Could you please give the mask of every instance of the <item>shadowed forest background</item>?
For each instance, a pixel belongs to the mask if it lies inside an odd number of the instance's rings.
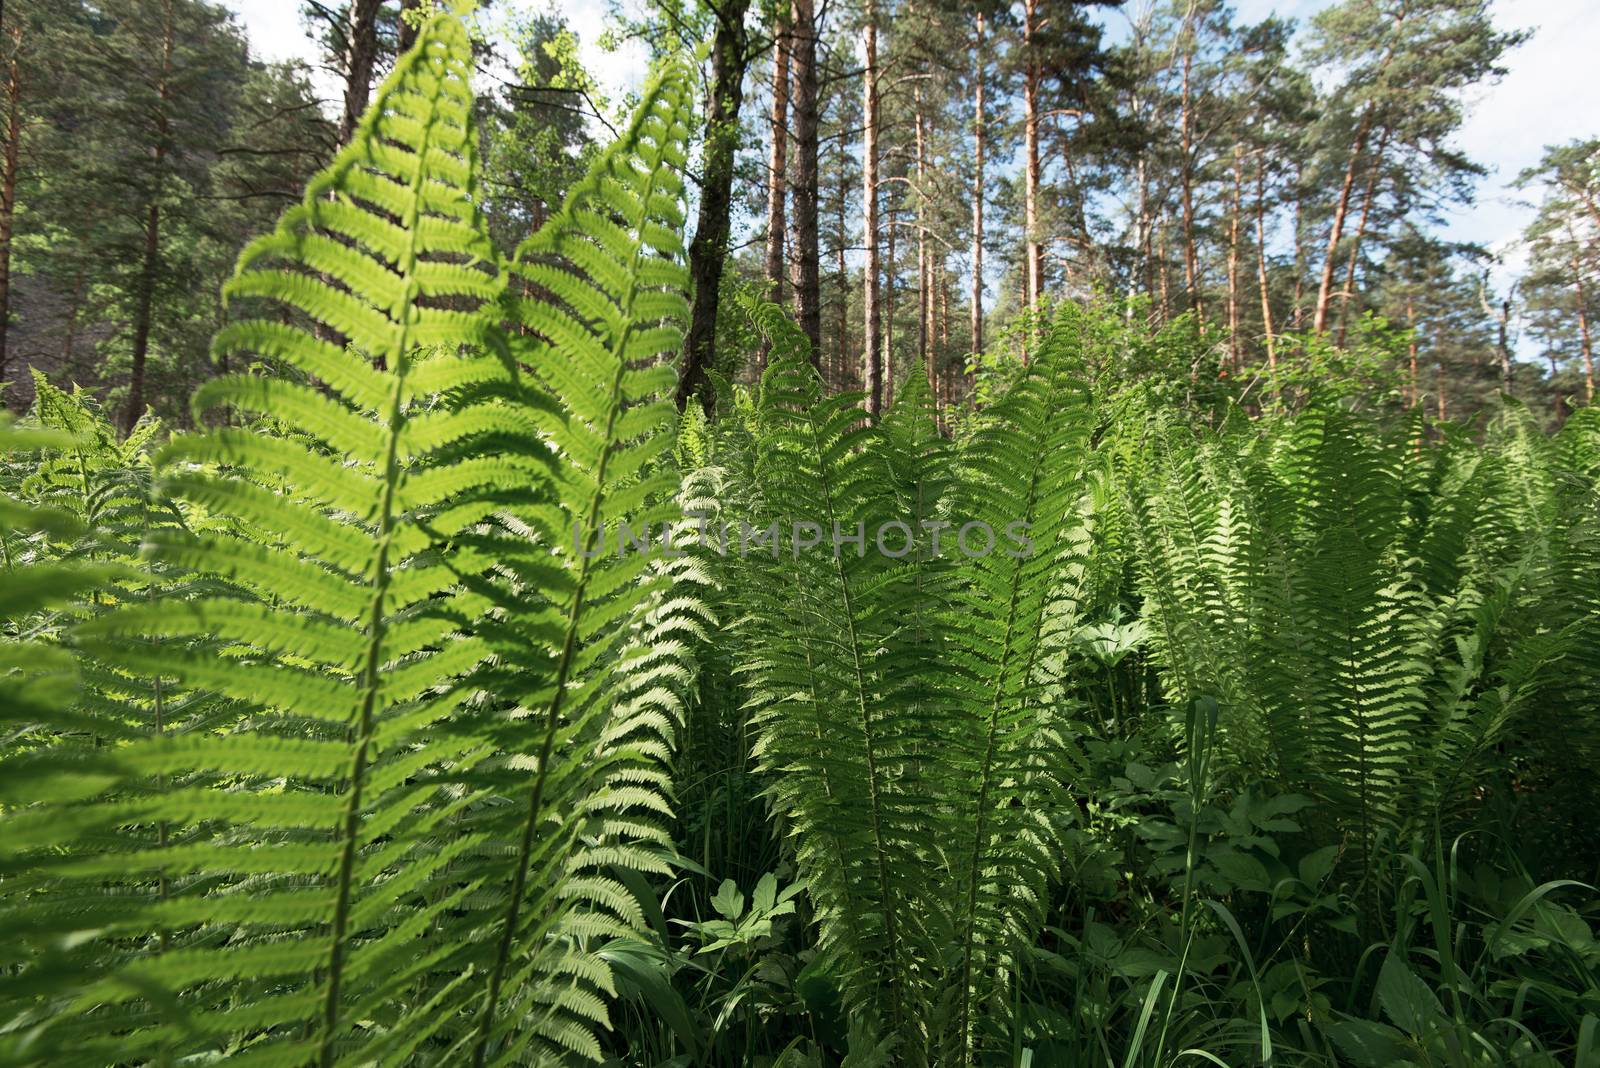
[[[1440,237],[1443,212],[1475,195],[1485,171],[1453,145],[1466,105],[1491,88],[1520,35],[1495,27],[1484,2],[1340,3],[1300,25],[1280,18],[1244,25],[1218,3],[1061,4],[1020,4],[666,4],[618,9],[607,32],[660,54],[704,40],[712,44],[699,72],[708,103],[693,165],[692,273],[698,289],[682,388],[704,393],[703,368],[734,378],[754,373],[734,293],[759,292],[792,306],[831,385],[887,400],[911,366],[925,368],[942,407],[964,401],[996,360],[1023,354],[1012,325],[1054,300],[1105,300],[1154,333],[1175,325],[1199,337],[1186,374],[1257,396],[1335,360],[1380,377],[1398,401],[1464,420],[1506,389],[1552,426],[1593,395],[1592,321],[1600,200],[1596,142],[1579,128],[1517,180],[1538,211],[1509,267]],[[31,403],[29,369],[95,390],[127,424],[146,405],[182,424],[188,390],[216,371],[206,339],[227,317],[216,293],[245,239],[263,228],[342,142],[408,33],[396,3],[291,6],[323,56],[318,69],[254,61],[241,30],[221,6],[188,0],[13,0],[4,14],[4,196],[0,209],[0,374],[13,411]],[[557,205],[628,101],[606,99],[561,14],[505,3],[479,11],[480,111],[490,226],[503,249],[516,245]]]

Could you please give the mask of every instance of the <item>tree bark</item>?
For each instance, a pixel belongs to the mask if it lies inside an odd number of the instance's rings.
[[[1390,132],[1386,129],[1380,139],[1374,153],[1364,190],[1362,206],[1347,262],[1345,279],[1340,295],[1339,323],[1335,345],[1342,348],[1345,343],[1350,306],[1354,297],[1354,285],[1360,247],[1367,229],[1374,198],[1376,185],[1380,172]]]
[[[879,273],[878,149],[877,138],[878,87],[876,5],[868,0],[864,36],[863,211],[864,215],[863,340],[863,370],[867,412],[875,420],[880,416],[883,406],[883,377],[879,296]]]
[[[1360,161],[1364,154],[1374,115],[1372,106],[1368,105],[1364,112],[1353,143],[1336,205],[1320,279],[1313,321],[1314,332],[1325,333],[1331,301],[1333,280],[1339,246]]]
[[[1025,54],[1023,95],[1024,100],[1025,182],[1025,268],[1027,303],[1029,310],[1037,312],[1041,297],[1043,257],[1039,234],[1038,202],[1041,173],[1039,146],[1040,115],[1038,98],[1042,72],[1036,57],[1034,41],[1038,0],[1024,0],[1023,45]]]
[[[892,405],[895,387],[894,374],[894,343],[896,300],[897,243],[899,231],[899,204],[891,198],[887,211],[887,245],[885,261],[883,330],[884,398],[885,407]]]
[[[1419,369],[1418,365],[1419,347],[1415,330],[1415,320],[1414,297],[1408,294],[1406,306],[1407,321],[1410,334],[1408,345],[1409,371],[1409,403],[1413,408],[1417,405],[1419,398]]]
[[[414,25],[405,18],[406,14],[420,7],[420,0],[402,0],[401,9],[401,17],[399,25],[398,54],[403,55],[410,51],[415,44],[419,34],[420,27]]]
[[[8,356],[8,331],[10,311],[10,269],[21,132],[21,110],[22,88],[21,65],[22,35],[20,26],[11,26],[5,32],[11,44],[6,71],[5,104],[6,111],[3,171],[0,175],[0,389],[4,385]]]
[[[732,187],[747,42],[744,23],[749,0],[723,0],[717,11],[717,27],[712,50],[713,93],[706,122],[703,156],[703,174],[695,236],[689,248],[689,268],[693,289],[691,320],[685,340],[683,363],[675,398],[680,412],[692,397],[697,397],[709,416],[715,403],[706,373],[714,359],[720,285],[726,258],[732,208]]]
[[[155,141],[152,147],[152,184],[146,218],[143,253],[136,291],[129,398],[122,419],[121,428],[125,436],[131,432],[144,412],[146,368],[153,316],[154,290],[160,255],[160,203],[162,175],[170,124],[168,109],[175,37],[173,0],[163,0],[163,33],[162,54],[157,92],[158,105],[155,117]]]
[[[771,86],[773,99],[770,114],[771,136],[764,275],[768,283],[770,299],[782,304],[785,267],[784,256],[786,185],[789,76],[789,40],[787,11],[780,5],[774,36],[774,60]],[[770,345],[763,340],[758,353],[758,368],[766,367]]]
[[[1595,377],[1591,335],[1586,306],[1586,294],[1580,257],[1575,250],[1573,257],[1573,267],[1577,306],[1577,313],[1581,343],[1581,353],[1585,374],[1585,402],[1590,405],[1594,404]]]
[[[1264,338],[1270,378],[1275,385],[1277,365],[1273,319],[1271,306],[1266,254],[1265,215],[1265,161],[1258,159],[1255,216],[1258,286],[1261,305]]]
[[[850,288],[846,250],[848,240],[847,217],[847,187],[843,171],[845,158],[841,152],[840,165],[841,170],[835,221],[836,253],[835,267],[839,281],[839,297],[836,322],[838,381],[841,389],[854,389],[854,376],[849,367],[848,354],[848,311]]]
[[[977,16],[974,55],[974,175],[972,195],[972,238],[971,251],[972,267],[970,291],[971,350],[975,354],[983,351],[983,266],[985,178],[985,115],[984,48],[985,20],[981,11]]]
[[[816,63],[817,30],[813,0],[794,0],[792,11],[793,50],[791,57],[795,150],[793,196],[795,248],[793,252],[796,318],[811,344],[813,361],[820,370],[821,327],[818,232],[818,73]]]
[[[930,328],[932,312],[931,274],[927,242],[928,230],[926,180],[926,131],[922,92],[920,82],[914,90],[916,202],[918,273],[918,361],[924,367],[930,390],[933,386],[933,365]]]
[[[1189,305],[1197,314],[1201,334],[1205,332],[1205,317],[1203,299],[1200,291],[1198,255],[1194,227],[1193,186],[1193,127],[1191,79],[1195,27],[1189,25],[1195,14],[1195,5],[1191,3],[1185,20],[1186,32],[1191,41],[1184,49],[1181,83],[1181,165],[1180,170],[1185,279]]]
[[[1239,245],[1243,158],[1242,146],[1236,144],[1234,148],[1233,183],[1229,228],[1227,268],[1229,340],[1230,359],[1233,373],[1237,376],[1242,366],[1242,357],[1240,340],[1239,273]]]
[[[346,32],[346,50],[344,58],[345,91],[343,109],[338,130],[338,146],[348,144],[368,104],[378,49],[376,21],[383,0],[352,0]]]

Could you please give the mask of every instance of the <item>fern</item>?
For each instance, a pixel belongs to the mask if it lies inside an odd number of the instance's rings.
[[[918,660],[905,661],[911,645],[888,645],[906,613],[907,570],[871,546],[833,545],[834,534],[874,537],[879,521],[893,514],[893,500],[867,446],[874,433],[854,395],[821,396],[805,337],[776,307],[762,306],[756,320],[774,346],[763,384],[756,477],[762,493],[755,513],[740,517],[738,552],[753,574],[741,584],[749,596],[747,633],[760,767],[773,776],[773,808],[793,826],[797,856],[819,916],[820,945],[854,1014],[881,1039],[895,1040],[904,1063],[918,1063],[929,1048],[934,981],[923,963],[935,960],[942,904],[929,870],[927,835],[933,817],[923,754],[937,745],[922,737],[916,711],[926,703]],[[816,548],[795,550],[793,533],[816,534]],[[746,530],[772,539],[771,545],[745,542]]]
[[[0,646],[0,724],[6,732],[8,752],[33,725],[65,711],[64,697],[77,683],[75,664],[69,653],[50,638],[49,622],[40,615],[68,603],[117,576],[114,568],[57,560],[48,543],[78,536],[84,528],[74,516],[61,509],[32,505],[6,494],[0,494],[0,566],[6,579],[0,597],[0,622],[5,641]],[[61,432],[18,429],[0,420],[0,458],[68,447],[72,439]],[[0,806],[15,805],[27,796],[22,783],[8,777]]]
[[[676,226],[689,92],[683,70],[669,65],[629,133],[511,269],[540,280],[549,300],[517,307],[528,331],[513,346],[501,324],[506,274],[484,233],[471,90],[472,47],[455,16],[435,16],[383,86],[354,138],[271,233],[246,249],[226,296],[247,313],[217,336],[219,353],[247,352],[287,367],[292,376],[230,375],[201,388],[194,405],[256,418],[173,441],[157,455],[165,486],[201,524],[153,524],[145,549],[153,567],[200,580],[102,613],[76,628],[81,648],[125,677],[171,681],[236,702],[233,719],[144,734],[115,747],[9,758],[6,781],[59,784],[4,816],[0,890],[8,917],[24,917],[72,947],[28,962],[0,988],[0,1054],[22,1063],[225,1057],[240,1064],[385,1064],[597,1057],[610,978],[599,948],[637,919],[638,907],[608,870],[665,871],[668,759],[690,642],[702,616],[682,565],[600,560],[564,549],[564,512],[594,520],[671,513],[672,487],[648,465],[671,444],[661,372],[636,369],[673,344],[666,324],[683,304]],[[93,906],[73,902],[72,887],[92,890]],[[557,255],[584,273],[558,278]]]
[[[521,248],[511,269],[542,299],[518,301],[516,354],[565,406],[541,425],[564,459],[549,511],[528,515],[529,527],[562,552],[558,571],[547,577],[549,598],[535,608],[520,637],[530,648],[504,650],[538,686],[507,679],[534,731],[532,782],[525,786],[514,842],[513,870],[473,1045],[472,1062],[481,1065],[525,1016],[546,1021],[533,1027],[543,1041],[597,1058],[600,1051],[585,1029],[604,1023],[605,970],[583,944],[638,923],[637,906],[604,866],[663,873],[672,847],[659,819],[669,813],[667,763],[678,711],[673,688],[687,683],[676,628],[694,621],[672,611],[641,634],[640,605],[668,596],[659,588],[666,574],[641,553],[606,552],[605,533],[651,530],[678,518],[673,473],[657,462],[672,449],[671,368],[659,359],[677,348],[686,312],[687,273],[681,262],[682,180],[691,92],[683,69],[669,65],[643,96],[632,124],[571,194],[559,214]],[[521,1043],[512,1041],[496,1062],[520,1055]],[[503,998],[509,978],[529,993]],[[551,840],[572,842],[568,851],[550,849]]]
[[[983,521],[1001,538],[1015,531],[1025,532],[1031,552],[1001,547],[969,558],[945,621],[954,660],[948,675],[954,713],[945,747],[954,817],[950,851],[955,900],[954,1046],[945,1054],[946,1063],[969,1064],[1006,1044],[1007,992],[1020,971],[1019,947],[1032,943],[1044,921],[1046,894],[1056,865],[1054,822],[1063,805],[1060,776],[1066,766],[1064,708],[1039,701],[1040,669],[1051,651],[1063,647],[1077,627],[1088,546],[1087,445],[1092,425],[1087,389],[1073,376],[1084,326],[1070,306],[1061,311],[1022,380],[990,411],[962,454],[951,511],[954,522]]]
[[[744,508],[741,530],[774,531],[779,545],[739,545],[747,575],[735,580],[759,739],[754,748],[816,906],[821,950],[860,1028],[851,1038],[852,1055],[871,1060],[892,1049],[896,1063],[974,1063],[1007,1043],[1007,992],[1021,970],[1017,952],[1042,925],[1066,763],[1064,708],[1044,699],[1043,664],[1067,656],[1086,577],[1088,397],[1070,373],[1078,350],[1077,323],[1062,319],[1018,386],[986,414],[960,450],[939,436],[924,389],[911,382],[879,425],[867,422],[856,394],[823,396],[800,331],[774,307],[760,306],[755,319],[772,342],[772,360],[764,378],[750,489],[730,496]],[[1017,552],[1017,535],[1034,539],[1034,553]],[[971,539],[976,559],[962,559],[962,539]],[[984,554],[984,528],[996,539]]]

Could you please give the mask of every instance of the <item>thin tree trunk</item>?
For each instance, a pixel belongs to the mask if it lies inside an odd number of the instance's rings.
[[[1153,274],[1152,240],[1154,227],[1152,223],[1146,161],[1142,152],[1135,167],[1138,192],[1137,221],[1137,243],[1139,251],[1139,277],[1145,296],[1153,301],[1155,297],[1155,281]]]
[[[706,375],[714,360],[720,286],[726,260],[732,205],[732,188],[747,41],[743,20],[750,0],[722,0],[712,52],[713,95],[706,120],[703,175],[695,236],[689,248],[689,268],[693,289],[691,321],[685,338],[683,363],[676,394],[677,407],[683,411],[691,397],[697,397],[709,416],[715,400]]]
[[[1185,19],[1186,32],[1191,38],[1189,45],[1184,48],[1181,83],[1181,119],[1180,123],[1182,163],[1180,169],[1185,281],[1189,306],[1196,312],[1202,334],[1205,328],[1205,312],[1199,282],[1199,268],[1194,226],[1193,185],[1193,128],[1191,78],[1193,54],[1193,36],[1198,28],[1188,25],[1195,15],[1195,5],[1191,3]]]
[[[19,170],[22,84],[21,71],[22,35],[20,24],[6,30],[11,45],[6,72],[5,105],[6,109],[3,171],[0,175],[0,384],[4,384],[8,355],[8,332],[10,312],[10,271],[16,188]]]
[[[1499,364],[1502,391],[1508,395],[1512,394],[1514,369],[1509,346],[1509,322],[1511,315],[1512,298],[1509,294],[1504,298],[1498,312],[1490,305],[1488,293],[1489,273],[1486,268],[1479,289],[1479,296],[1481,305],[1485,314],[1496,320],[1498,326],[1497,339],[1497,356]]]
[[[1355,136],[1336,205],[1320,279],[1312,329],[1318,333],[1325,333],[1327,325],[1337,254],[1349,208],[1359,164],[1363,156],[1374,117],[1373,107],[1369,105],[1365,110]]]
[[[894,376],[894,340],[896,305],[897,242],[899,229],[899,205],[891,198],[887,212],[887,243],[884,279],[883,355],[884,371],[884,403],[886,407],[892,403],[895,385]]]
[[[878,91],[876,6],[868,0],[865,31],[863,162],[864,264],[863,289],[863,370],[867,412],[876,421],[883,409],[883,376],[879,295],[879,274],[878,148],[877,139]]]
[[[403,0],[401,7],[401,16],[399,26],[398,51],[401,56],[407,53],[415,44],[419,33],[420,27],[413,24],[405,15],[420,8],[420,0]]]
[[[1408,346],[1409,370],[1409,405],[1415,407],[1419,401],[1419,369],[1418,365],[1419,347],[1415,330],[1415,320],[1414,297],[1408,294],[1406,306],[1407,321],[1410,334]]]
[[[144,412],[146,368],[153,316],[153,300],[160,253],[160,203],[163,164],[165,160],[170,120],[168,107],[175,34],[173,0],[163,0],[163,36],[161,66],[157,89],[156,136],[152,151],[152,184],[146,216],[143,252],[136,292],[131,361],[130,389],[121,429],[125,435],[131,432]]]
[[[793,252],[796,318],[811,344],[814,363],[820,360],[821,324],[818,232],[818,73],[816,63],[817,33],[813,0],[794,0],[792,29],[794,46],[791,57],[793,118],[795,146],[793,196],[795,248]]]
[[[1313,330],[1320,334],[1325,332],[1332,294],[1332,283],[1338,249],[1349,208],[1349,202],[1356,174],[1377,117],[1375,103],[1371,99],[1365,106],[1355,135],[1342,182],[1319,283]],[[1397,10],[1391,24],[1390,41],[1400,41],[1399,31],[1409,13],[1407,5],[1401,4]],[[1382,58],[1372,79],[1374,83],[1383,83],[1385,73],[1395,54],[1392,43]],[[1383,137],[1389,136],[1387,126]]]
[[[1387,128],[1380,139],[1374,153],[1363,195],[1363,204],[1349,253],[1344,282],[1340,296],[1339,322],[1336,340],[1337,347],[1344,348],[1350,306],[1354,298],[1355,277],[1361,244],[1367,229],[1374,198],[1376,183],[1380,173],[1389,135]]]
[[[1580,256],[1574,251],[1573,260],[1574,282],[1576,294],[1577,312],[1581,343],[1581,353],[1585,374],[1585,401],[1589,406],[1594,404],[1595,377],[1591,335],[1586,306],[1586,294]]]
[[[62,353],[63,365],[70,369],[74,357],[86,279],[84,270],[80,268],[75,274],[71,300],[69,306]]]
[[[1242,146],[1235,144],[1234,149],[1233,184],[1229,229],[1229,241],[1227,265],[1229,341],[1232,370],[1236,376],[1242,367],[1238,273],[1239,269],[1239,245],[1243,156]]]
[[[1258,285],[1261,305],[1264,338],[1270,378],[1275,385],[1277,367],[1274,326],[1271,306],[1266,254],[1265,215],[1265,161],[1258,158],[1255,217]]]
[[[1023,48],[1025,53],[1024,78],[1025,203],[1025,274],[1027,285],[1027,305],[1030,311],[1037,311],[1041,297],[1043,257],[1040,240],[1038,204],[1041,175],[1039,144],[1040,113],[1038,96],[1042,72],[1035,55],[1034,35],[1038,0],[1024,0]]]
[[[847,190],[844,171],[845,157],[842,151],[839,160],[840,174],[836,218],[836,260],[835,267],[839,281],[839,299],[836,324],[837,350],[840,384],[843,389],[854,389],[854,377],[847,358],[848,348],[848,310],[850,291],[846,247],[848,239],[847,220]]]
[[[931,275],[927,242],[928,231],[926,183],[926,133],[922,91],[920,82],[914,90],[916,201],[918,273],[918,361],[924,367],[930,389],[933,384],[933,369],[930,326],[932,310]]]
[[[347,145],[368,104],[378,48],[376,20],[384,0],[352,0],[346,32],[346,52],[344,58],[345,89],[343,109],[338,130],[338,145]]]
[[[1444,362],[1441,355],[1436,361],[1437,395],[1437,418],[1441,423],[1447,420],[1446,388],[1446,380]]]
[[[789,40],[787,11],[781,4],[774,34],[774,62],[771,86],[773,99],[770,114],[771,138],[764,275],[768,283],[770,299],[782,304],[785,268],[784,255],[786,184],[789,77]],[[764,339],[758,351],[758,369],[766,366],[770,346]]]
[[[984,44],[985,22],[982,12],[977,15],[974,72],[974,175],[972,197],[972,238],[971,251],[972,267],[970,291],[971,346],[972,353],[981,353],[983,349],[983,266],[985,178],[985,123]]]
[[[1295,163],[1295,194],[1293,223],[1294,255],[1294,287],[1291,312],[1292,329],[1299,332],[1303,327],[1305,286],[1308,264],[1305,246],[1303,168],[1303,162],[1297,157]]]
[[[1168,270],[1167,217],[1164,211],[1157,224],[1157,265],[1159,284],[1161,320],[1167,323],[1171,318],[1171,307]]]

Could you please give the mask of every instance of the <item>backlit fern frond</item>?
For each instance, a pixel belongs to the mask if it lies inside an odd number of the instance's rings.
[[[485,922],[493,932],[470,1049],[472,1064],[540,1062],[571,1052],[598,1059],[595,1030],[605,1026],[609,971],[596,952],[603,940],[639,924],[638,905],[610,869],[664,873],[673,847],[665,829],[671,812],[669,765],[700,607],[691,584],[656,555],[673,551],[662,528],[679,519],[676,477],[669,463],[676,421],[669,356],[678,349],[687,312],[688,280],[680,234],[685,216],[682,179],[693,94],[686,67],[669,62],[650,84],[628,129],[596,162],[556,215],[520,248],[511,267],[521,291],[515,306],[514,356],[555,400],[540,425],[559,462],[550,505],[520,515],[526,534],[546,549],[545,564],[501,581],[493,598],[521,598],[526,617],[497,640],[499,695],[511,699],[529,760],[512,764],[502,786],[515,802],[481,822],[513,865],[501,905]]]
[[[24,733],[66,711],[76,682],[75,666],[69,653],[55,641],[42,641],[39,614],[66,604],[116,576],[112,568],[59,561],[48,543],[77,537],[83,528],[70,511],[32,504],[0,492],[0,573],[5,577],[0,592],[0,728],[9,752]],[[0,459],[69,447],[72,439],[61,432],[16,428],[0,420]],[[27,797],[26,786],[10,777],[2,780],[9,789],[0,794],[0,814]]]
[[[963,573],[945,620],[951,717],[942,739],[941,786],[952,810],[945,836],[952,886],[953,960],[949,982],[954,1002],[942,1063],[976,1064],[1006,1042],[1007,993],[1020,965],[1017,948],[1032,943],[1042,925],[1058,847],[1051,822],[1061,807],[1065,709],[1040,700],[1044,657],[1077,628],[1088,544],[1087,445],[1093,425],[1088,390],[1074,375],[1083,327],[1075,307],[1063,307],[1022,379],[989,411],[962,452],[950,508]]]
[[[893,1041],[903,1064],[923,1063],[930,1052],[936,952],[945,907],[932,859],[937,778],[926,766],[938,758],[941,705],[921,671],[924,662],[905,631],[929,619],[936,604],[917,603],[921,533],[896,511],[900,499],[881,466],[875,435],[855,394],[823,396],[803,333],[774,305],[756,308],[757,325],[772,342],[772,358],[763,380],[755,478],[760,494],[731,536],[745,568],[743,616],[760,768],[772,777],[772,806],[790,828],[795,852],[817,912],[821,950],[864,1034],[863,1042]]]
[[[323,387],[262,376],[232,375],[204,386],[194,403],[262,413],[300,427],[299,440],[229,426],[176,441],[161,452],[169,490],[195,507],[237,521],[200,537],[157,529],[147,543],[154,560],[222,580],[226,588],[192,600],[132,604],[80,627],[84,648],[129,672],[212,691],[260,709],[228,730],[153,735],[77,759],[79,788],[8,816],[1,862],[28,875],[7,890],[49,878],[115,878],[124,889],[94,916],[96,960],[63,985],[47,959],[11,985],[26,1010],[10,1024],[19,1060],[158,1061],[200,1053],[244,1064],[363,1063],[403,1059],[459,1017],[471,940],[441,937],[452,913],[477,886],[452,874],[451,863],[475,842],[449,828],[482,794],[450,785],[491,754],[489,740],[449,729],[449,719],[476,694],[470,674],[490,648],[472,629],[485,601],[462,583],[494,562],[451,541],[500,506],[545,492],[550,467],[495,338],[500,278],[479,214],[468,39],[456,18],[438,16],[384,84],[355,138],[270,235],[247,247],[227,296],[294,308],[321,331],[266,313],[225,328],[216,345],[280,360]],[[160,825],[159,841],[127,833]]]

